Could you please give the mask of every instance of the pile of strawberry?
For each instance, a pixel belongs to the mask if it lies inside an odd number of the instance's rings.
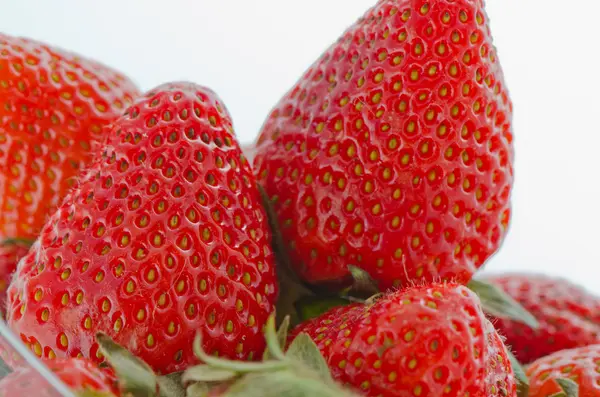
[[[498,396],[600,395],[600,299],[565,281],[526,273],[472,279],[501,245],[510,225],[513,172],[512,106],[494,45],[482,0],[379,0],[308,69],[269,114],[255,145],[244,153],[238,144],[227,107],[211,89],[189,82],[171,82],[141,94],[130,80],[106,66],[32,40],[0,35],[0,290],[5,320],[16,336],[78,396],[126,397],[273,396]],[[47,387],[31,368],[4,354],[14,371],[0,382],[0,396],[45,395]]]

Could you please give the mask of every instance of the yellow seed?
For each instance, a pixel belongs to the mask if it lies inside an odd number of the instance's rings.
[[[118,318],[115,322],[113,326],[113,328],[115,332],[119,332],[121,330],[123,323],[122,319],[120,318]]]
[[[71,270],[69,269],[65,269],[61,274],[61,278],[63,281],[68,279],[69,278],[71,274]]]
[[[68,346],[68,339],[66,335],[65,334],[61,334],[59,340],[60,338],[60,343],[62,347],[67,348]]]
[[[417,364],[417,360],[413,358],[409,361],[408,366],[411,370],[412,369],[416,368]]]
[[[42,348],[39,342],[35,342],[34,347],[33,345],[33,350],[35,354],[39,357],[43,356],[42,355]]]
[[[104,273],[101,271],[100,271],[96,274],[95,279],[96,282],[101,282],[104,278]]]
[[[228,322],[227,320],[226,327],[226,332],[229,333],[233,332],[233,323],[230,319]]]
[[[242,280],[245,285],[250,285],[251,281],[251,277],[249,273],[247,272],[243,274]]]

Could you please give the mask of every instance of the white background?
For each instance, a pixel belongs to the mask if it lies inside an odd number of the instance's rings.
[[[487,264],[490,271],[520,270],[541,271],[567,277],[600,293],[600,73],[598,58],[600,51],[600,6],[597,0],[578,0],[573,3],[556,0],[488,0],[488,13],[492,22],[492,30],[515,106],[516,166],[516,183],[513,195],[514,215],[510,233],[501,251]],[[93,57],[119,69],[130,76],[144,89],[172,80],[186,79],[212,87],[222,97],[233,116],[238,136],[245,143],[253,140],[269,110],[322,51],[350,24],[373,4],[375,0],[119,0],[88,1],[84,0],[0,0],[0,30],[10,34],[32,37]]]

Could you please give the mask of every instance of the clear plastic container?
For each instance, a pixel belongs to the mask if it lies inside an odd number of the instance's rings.
[[[17,364],[21,367],[26,367],[33,368],[39,378],[39,384],[44,385],[42,390],[40,390],[39,396],[48,397],[76,397],[72,391],[49,370],[43,365],[27,347],[23,344],[19,338],[12,333],[4,321],[0,319],[0,378],[6,377],[11,371],[6,362]],[[9,397],[22,397],[20,396],[6,396]]]

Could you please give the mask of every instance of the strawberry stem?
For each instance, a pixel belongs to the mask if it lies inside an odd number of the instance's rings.
[[[265,327],[265,336],[267,347],[272,357],[277,360],[285,360],[285,354],[282,349],[275,326],[275,315],[270,315],[267,320]]]
[[[197,357],[206,364],[218,369],[229,370],[242,373],[256,372],[280,370],[289,367],[289,363],[287,361],[277,361],[271,360],[263,362],[259,362],[255,363],[251,362],[243,362],[224,359],[211,356],[206,353],[202,348],[202,338],[200,333],[198,333],[193,344],[193,350]]]

